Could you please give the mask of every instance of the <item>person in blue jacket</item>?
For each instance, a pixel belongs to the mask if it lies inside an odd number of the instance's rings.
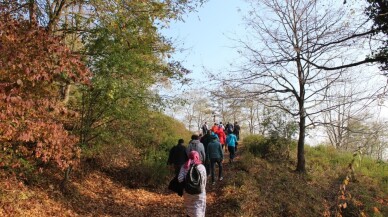
[[[207,151],[206,154],[207,154],[207,158],[210,159],[210,167],[212,183],[214,186],[215,182],[215,164],[218,164],[219,168],[219,172],[218,179],[219,181],[223,180],[222,173],[222,168],[223,170],[222,164],[224,156],[221,144],[220,143],[217,139],[217,137],[216,135],[212,135],[211,138],[211,140],[207,147]]]
[[[228,150],[230,154],[229,163],[232,163],[235,157],[235,155],[237,139],[236,135],[232,132],[233,133],[228,134],[226,138],[226,142],[228,147]]]

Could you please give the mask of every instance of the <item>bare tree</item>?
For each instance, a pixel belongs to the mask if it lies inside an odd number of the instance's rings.
[[[206,93],[202,90],[193,89],[183,94],[182,99],[186,102],[181,106],[175,106],[175,111],[179,113],[179,111],[183,111],[184,116],[182,121],[186,124],[188,129],[191,131],[200,131],[201,127],[204,122],[211,122],[212,116],[212,109],[210,100]]]
[[[333,147],[338,148],[347,149],[347,138],[351,132],[350,123],[357,121],[365,122],[373,116],[367,111],[375,108],[377,104],[374,104],[368,99],[371,91],[369,87],[373,87],[375,81],[369,82],[369,81],[374,79],[367,76],[361,76],[357,77],[353,76],[342,80],[341,85],[334,85],[327,89],[331,96],[337,96],[330,101],[326,101],[324,107],[333,107],[333,109],[322,112],[324,127],[329,140]]]
[[[330,67],[339,61],[353,58],[352,52],[364,45],[363,40],[353,41],[339,41],[344,35],[353,34],[355,30],[351,29],[351,23],[347,19],[346,8],[333,5],[330,1],[310,0],[262,0],[260,1],[252,1],[252,10],[246,20],[249,28],[252,33],[248,40],[240,40],[243,46],[241,54],[247,60],[246,64],[242,64],[240,69],[241,77],[225,82],[231,85],[238,85],[243,91],[245,98],[259,99],[268,106],[278,108],[297,118],[299,135],[298,142],[296,171],[305,173],[305,160],[304,151],[306,128],[323,122],[319,115],[323,112],[338,108],[338,104],[333,104],[328,107],[322,107],[323,103],[335,98],[328,89],[342,80],[345,74],[350,72],[343,69],[333,70],[325,70],[317,65]]]

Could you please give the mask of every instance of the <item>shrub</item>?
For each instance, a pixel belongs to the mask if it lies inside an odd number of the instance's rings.
[[[258,135],[250,135],[244,138],[244,144],[247,148],[247,150],[255,156],[259,156],[262,157],[267,152],[266,149],[266,140],[264,136]]]
[[[285,138],[273,136],[274,137],[266,138],[265,137],[258,135],[253,135],[249,136],[244,139],[244,143],[247,147],[249,152],[250,152],[255,156],[264,157],[268,159],[288,159],[290,151],[290,149],[294,149],[296,146],[296,142]]]
[[[142,175],[144,179],[145,180],[142,180],[145,185],[150,186],[156,187],[167,183],[168,181],[169,175],[169,171],[166,165],[168,155],[166,152],[150,149],[143,159],[138,167],[142,168]]]

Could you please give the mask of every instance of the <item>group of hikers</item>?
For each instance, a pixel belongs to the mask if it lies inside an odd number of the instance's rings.
[[[173,190],[183,197],[187,216],[194,217],[200,217],[205,216],[206,204],[206,186],[207,178],[211,173],[211,183],[215,186],[215,165],[217,164],[219,169],[218,174],[218,182],[223,180],[222,174],[223,170],[224,152],[229,152],[229,163],[232,164],[234,160],[238,145],[240,131],[240,127],[236,121],[233,125],[228,122],[225,126],[221,123],[215,123],[210,130],[206,122],[202,126],[202,134],[193,134],[186,148],[183,139],[179,139],[178,144],[170,149],[168,163],[174,168],[175,176],[169,185],[169,189]],[[191,190],[193,185],[198,185],[198,190]]]

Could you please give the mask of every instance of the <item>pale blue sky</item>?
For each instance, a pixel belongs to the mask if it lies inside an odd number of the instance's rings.
[[[229,64],[235,61],[238,57],[236,50],[231,48],[237,44],[232,40],[245,32],[242,17],[243,13],[238,10],[246,10],[247,6],[246,2],[242,0],[211,0],[199,8],[197,12],[193,12],[184,17],[185,22],[179,22],[171,23],[170,29],[163,31],[165,35],[176,39],[175,44],[178,48],[186,49],[182,52],[177,52],[174,56],[175,60],[182,61],[185,67],[194,72],[188,77],[198,80],[206,79],[202,76],[203,67],[214,72],[220,72],[225,71],[229,68]]]

